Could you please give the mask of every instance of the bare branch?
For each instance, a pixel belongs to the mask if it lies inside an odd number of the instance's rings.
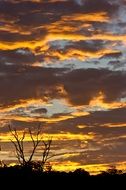
[[[21,136],[20,140],[16,129],[14,127],[13,131],[11,127],[9,124],[9,129],[13,137],[15,138],[16,142],[15,142],[11,140],[11,141],[15,147],[16,152],[18,160],[20,164],[24,164],[26,161],[25,162],[24,150],[23,145],[23,141],[25,137],[25,133],[24,131],[22,138]]]
[[[36,149],[41,141],[41,139],[39,139],[39,135],[41,131],[39,126],[38,125],[37,135],[36,133],[36,138],[35,139],[37,140],[34,140],[31,130],[29,128],[29,132],[33,145],[33,149],[28,161],[29,162],[31,162],[32,159],[36,150]]]
[[[52,142],[52,139],[51,139],[47,141],[42,141],[44,145],[44,150],[42,156],[42,162],[43,168],[46,162],[49,158],[50,147]]]
[[[33,145],[32,147],[32,151],[30,155],[28,160],[25,159],[24,148],[24,143],[25,135],[26,135],[25,131],[23,132],[21,137],[19,137],[19,135],[16,129],[14,128],[12,129],[11,125],[8,126],[11,133],[14,138],[15,139],[10,141],[13,143],[13,144],[15,148],[16,152],[16,156],[20,164],[26,166],[24,165],[30,164],[28,165],[32,164],[32,160],[36,150],[40,142],[42,142],[43,143],[44,147],[42,154],[41,167],[41,168],[43,172],[44,164],[45,166],[47,160],[52,157],[54,156],[49,156],[51,144],[52,143],[52,139],[48,139],[47,141],[44,140],[42,141],[42,137],[40,137],[41,131],[41,124],[39,124],[37,129],[36,134],[33,134],[30,128],[29,128],[28,132],[30,136],[31,141]],[[43,149],[43,146],[42,147]]]

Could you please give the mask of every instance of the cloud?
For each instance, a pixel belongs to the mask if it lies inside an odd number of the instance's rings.
[[[0,59],[1,64],[3,64],[7,65],[12,64],[12,65],[15,64],[26,65],[30,64],[31,65],[38,61],[39,59],[40,58],[36,59],[38,58],[28,49],[24,48],[24,49],[8,50],[4,50],[2,51],[1,49],[0,53],[1,61]]]
[[[32,113],[38,114],[36,113],[41,114],[46,114],[47,113],[47,109],[45,108],[38,108],[40,109],[36,109],[32,110]]]
[[[99,92],[102,91],[104,95],[104,101],[106,102],[110,102],[118,100],[121,98],[123,98],[125,95],[125,84],[124,86],[125,80],[125,72],[113,72],[108,70],[100,69],[102,70],[93,69],[89,69],[85,70],[79,69],[81,70],[75,70],[65,76],[65,80],[63,82],[65,91],[67,92],[69,101],[73,104],[78,105],[88,104],[93,97],[98,95]]]
[[[122,53],[121,52],[118,52],[114,53],[108,53],[101,57],[102,58],[113,58],[117,59],[121,57],[122,55]]]
[[[37,99],[41,98],[47,100],[55,98],[66,98],[71,104],[76,105],[87,105],[94,98],[92,97],[98,96],[99,92],[102,92],[104,96],[103,99],[104,102],[113,102],[125,97],[126,92],[125,83],[126,79],[125,78],[125,72],[116,71],[116,72],[103,69],[89,69],[85,70],[81,69],[70,71],[69,70],[66,74],[64,69],[54,69],[34,67],[26,66],[22,67],[18,66],[1,66],[1,72],[4,74],[1,77],[0,89],[1,93],[0,97],[1,105],[15,104],[18,101],[33,98]],[[60,87],[58,86],[62,86],[62,92]],[[10,91],[7,90],[10,89]]]
[[[112,54],[116,56],[119,51],[118,43],[115,47],[111,42],[120,41],[124,42],[125,33],[114,33],[115,29],[112,27],[114,19],[114,26],[117,26],[117,28],[123,27],[122,23],[116,21],[114,16],[120,14],[120,6],[122,5],[122,1],[120,4],[116,1],[108,2],[110,1],[101,1],[97,0],[93,1],[52,1],[24,1],[10,1],[4,1],[0,2],[0,14],[2,29],[1,27],[0,44],[2,61],[6,64],[11,64],[21,62],[20,56],[16,51],[23,49],[28,49],[31,53],[31,60],[27,57],[22,55],[22,63],[26,64],[30,64],[42,66],[43,65],[50,64],[55,65],[57,61],[67,61],[69,64],[69,60],[74,59],[79,60],[83,63],[86,59],[98,59],[102,57],[108,58],[107,55]],[[72,45],[67,46],[67,51],[65,46],[61,53],[59,50],[59,46],[53,46],[53,51],[50,42],[57,41],[61,41],[65,40]],[[102,44],[107,43],[108,47],[103,48]],[[92,44],[87,45],[87,41],[92,41]],[[98,48],[95,52],[95,46]]]

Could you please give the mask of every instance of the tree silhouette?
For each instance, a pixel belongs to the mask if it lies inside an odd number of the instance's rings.
[[[122,174],[122,170],[119,170],[115,167],[117,166],[111,165],[110,165],[107,171],[109,173],[107,174],[113,175],[117,175],[115,174],[119,175]]]
[[[104,176],[108,175],[107,176],[109,175],[110,176],[120,175],[123,174],[123,171],[116,168],[116,166],[112,165],[110,165],[108,169],[106,171],[102,171],[100,175]]]
[[[89,172],[88,172],[85,170],[81,168],[77,168],[74,172],[74,174],[80,176],[78,175],[83,176],[89,176]]]
[[[52,156],[49,157],[50,150],[52,141],[52,139],[44,140],[43,141],[41,135],[40,137],[41,131],[40,125],[38,126],[37,131],[35,135],[35,137],[33,137],[33,134],[30,128],[28,129],[28,133],[30,136],[31,141],[33,146],[32,145],[32,150],[28,158],[26,160],[24,146],[24,141],[26,134],[25,130],[24,132],[23,132],[21,137],[19,137],[19,135],[16,129],[11,127],[11,125],[9,125],[9,129],[11,133],[14,138],[14,140],[11,140],[15,148],[16,152],[16,156],[20,165],[24,167],[30,167],[30,168],[39,170],[43,171],[44,167],[47,162],[48,159],[52,157]],[[42,151],[41,156],[41,160],[37,162],[33,161],[33,157],[35,153],[37,148],[42,141],[43,145],[43,146],[40,147],[42,148],[41,151]]]

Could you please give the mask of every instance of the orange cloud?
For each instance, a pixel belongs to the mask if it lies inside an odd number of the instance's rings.
[[[42,117],[36,118],[38,117],[23,116],[13,115],[7,114],[7,113],[1,116],[1,119],[6,120],[12,121],[11,120],[31,122],[45,122],[49,124],[54,123],[61,122],[59,121],[64,121],[68,119],[76,118],[76,117],[89,115],[89,113],[87,112],[74,112],[69,115],[66,115],[53,118],[54,117],[50,118],[52,117],[44,117],[40,118]]]
[[[60,20],[56,22],[51,24],[52,25],[47,25],[46,28],[47,29],[49,33],[62,33],[66,32],[69,33],[69,31],[72,31],[71,34],[77,31],[78,31],[78,26],[77,28],[78,24],[81,28],[85,27],[83,28],[91,26],[91,24],[87,23],[84,22],[109,22],[109,17],[108,17],[106,12],[100,12],[102,13],[97,13],[81,14],[73,14],[69,16],[63,16],[62,15],[61,20]]]
[[[110,109],[121,108],[126,106],[126,103],[124,102],[116,102],[106,103],[105,101],[105,97],[103,93],[103,92],[100,91],[97,96],[92,99],[89,103],[89,106],[92,107],[99,107],[105,109]]]
[[[77,169],[77,168],[81,168],[87,171],[91,174],[96,175],[100,173],[102,172],[100,171],[106,171],[109,167],[111,165],[116,165],[117,167],[117,169],[124,170],[125,170],[126,166],[126,162],[116,162],[112,163],[112,162],[108,164],[109,163],[97,164],[88,164],[82,165],[79,163],[77,162],[66,161],[62,162],[52,162],[53,166],[53,169],[59,171],[64,171],[68,172],[69,171],[73,171]]]
[[[88,126],[84,125],[77,125],[77,128],[82,129],[86,128]]]
[[[85,141],[90,140],[95,138],[95,134],[94,133],[90,133],[83,135],[85,134],[77,134],[71,133],[67,132],[69,133],[64,133],[54,134],[56,133],[52,134],[48,134],[44,133],[40,134],[40,138],[42,137],[43,140],[48,140],[50,136],[51,137],[53,137],[51,138],[55,141],[63,140],[61,141],[72,140],[80,140]],[[1,142],[10,142],[10,138],[11,139],[15,140],[10,132],[6,133],[2,133],[0,134],[0,138]],[[31,141],[31,138],[29,134],[27,133],[26,132],[26,136],[24,140],[25,141]],[[22,135],[22,131],[17,131],[19,136],[19,139]],[[34,134],[33,135],[34,140],[36,138]]]
[[[80,107],[76,109],[76,107],[73,109],[76,110],[71,113],[62,115],[61,115],[54,117],[46,117],[48,116],[37,117],[30,114],[30,111],[28,116],[18,115],[15,114],[17,113],[11,113],[9,112],[16,111],[16,109],[22,108],[24,109],[30,106],[36,106],[37,108],[37,105],[45,106],[52,106],[52,103],[51,103],[47,101],[47,102],[41,99],[29,99],[27,100],[21,100],[15,105],[8,106],[4,108],[1,108],[0,113],[0,119],[3,120],[3,124],[7,122],[8,121],[15,120],[19,121],[36,122],[45,122],[50,124],[52,123],[56,123],[62,121],[64,121],[68,119],[77,118],[77,117],[89,115],[89,112],[81,110],[80,111]],[[59,92],[59,94],[65,96],[67,95],[65,90],[64,90],[63,86],[57,86],[56,88]],[[62,103],[67,105],[65,106],[70,106],[65,99],[60,99],[64,102]]]
[[[101,125],[103,126],[112,128],[110,127],[126,127],[126,123],[107,123],[105,124]]]
[[[25,107],[35,104],[33,105],[37,104],[48,105],[50,104],[48,104],[44,101],[41,99],[35,99],[21,100],[21,99],[18,101],[20,102],[15,105],[11,105],[0,109],[0,114],[3,113],[7,112],[12,111],[19,108],[27,108]]]
[[[80,60],[83,61],[87,59],[98,58],[102,57],[105,54],[113,53],[117,53],[118,52],[117,50],[105,49],[100,50],[95,52],[91,52],[87,50],[88,51],[83,50],[85,51],[77,49],[76,50],[76,46],[75,49],[69,49],[66,53],[59,51],[61,52],[57,51],[51,51],[51,56],[58,57],[58,59],[62,61],[72,59],[74,58],[75,60],[75,58]]]
[[[106,12],[101,12],[99,13],[95,13],[81,14],[75,14],[68,16],[62,16],[62,21],[66,21],[64,22],[71,21],[76,21],[87,22],[91,22],[89,21],[94,22],[109,22],[109,17],[108,17]]]

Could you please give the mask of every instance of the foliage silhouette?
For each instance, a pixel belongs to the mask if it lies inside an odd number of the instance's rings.
[[[106,171],[102,171],[100,175],[106,176],[104,175],[109,176],[114,176],[123,174],[122,170],[119,170],[115,167],[117,166],[112,165],[110,166],[109,167]]]

